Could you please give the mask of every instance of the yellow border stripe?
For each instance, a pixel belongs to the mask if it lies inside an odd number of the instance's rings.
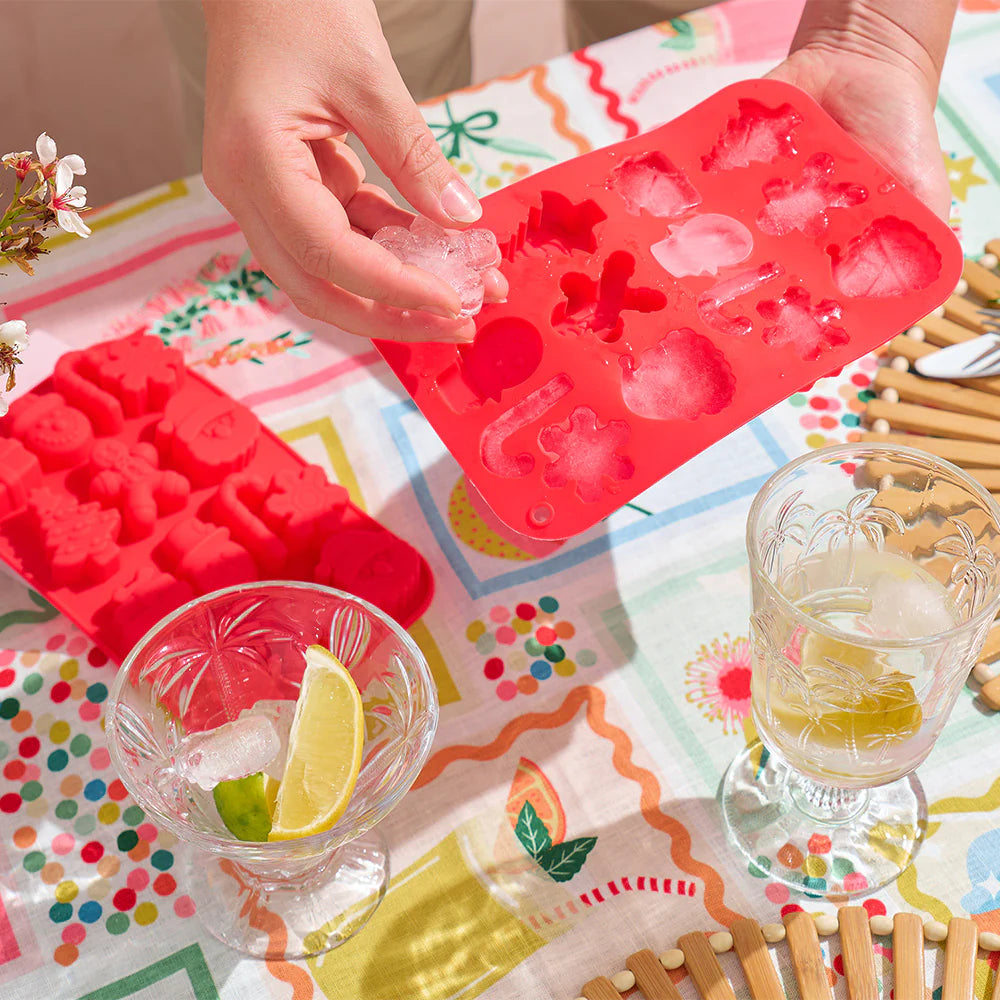
[[[441,706],[460,701],[461,696],[436,643],[423,619],[419,619],[407,629],[410,635],[424,654],[426,658],[437,688],[438,700]]]

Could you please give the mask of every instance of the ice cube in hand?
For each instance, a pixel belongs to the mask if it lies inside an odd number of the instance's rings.
[[[477,314],[482,307],[485,295],[485,287],[480,271],[496,266],[500,260],[500,254],[494,234],[488,230],[448,231],[423,217],[417,217],[408,230],[397,226],[385,227],[375,233],[373,240],[388,250],[403,263],[419,267],[440,278],[454,288],[459,297],[461,305],[460,318],[466,318]]]
[[[916,576],[901,579],[896,575],[885,573],[877,576],[871,584],[868,595],[871,601],[871,609],[864,619],[876,637],[892,639],[911,639],[934,635],[954,627],[958,621],[947,593],[940,586]]]
[[[222,781],[245,777],[267,768],[280,752],[281,742],[273,722],[263,714],[239,718],[212,730],[190,734],[179,742],[173,753],[176,770],[187,780],[209,791]]]
[[[271,722],[279,741],[279,749],[272,759],[262,769],[268,775],[278,781],[282,780],[286,764],[289,736],[296,705],[295,700],[284,699],[264,700],[257,701],[252,707],[240,711],[239,719],[263,717]]]

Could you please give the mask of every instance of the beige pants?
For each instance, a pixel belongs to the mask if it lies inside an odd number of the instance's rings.
[[[475,0],[375,0],[382,27],[399,71],[416,101],[421,101],[464,87],[471,81],[471,47],[469,31]],[[571,50],[666,19],[706,4],[707,0],[565,0],[567,46]],[[203,22],[198,0],[159,0],[161,15],[178,55],[185,94],[185,113],[191,138],[200,143],[205,51]],[[512,17],[524,16],[526,30],[530,30],[530,7],[543,0],[505,0]]]

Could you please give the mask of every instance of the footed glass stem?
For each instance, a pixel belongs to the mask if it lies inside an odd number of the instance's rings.
[[[822,785],[790,769],[757,741],[738,755],[728,769],[721,788],[721,805],[729,838],[746,858],[751,875],[776,882],[813,898],[839,899],[866,894],[891,883],[912,863],[922,841],[927,821],[927,806],[921,785],[914,774],[892,783],[868,789],[845,789]]]
[[[374,830],[314,861],[304,870],[300,867],[252,866],[202,851],[188,849],[189,889],[205,926],[219,941],[258,958],[287,960],[313,957],[340,946],[365,926],[385,896],[389,874],[388,850],[382,835]]]

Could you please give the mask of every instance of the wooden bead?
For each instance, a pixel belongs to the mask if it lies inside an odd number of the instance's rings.
[[[925,342],[926,333],[923,327],[917,326],[913,326],[906,331],[906,336],[917,342]]]
[[[829,936],[837,933],[839,929],[839,922],[836,914],[826,914],[823,913],[816,915],[815,920],[817,933],[823,936]]]
[[[1000,262],[996,254],[988,252],[980,256],[978,263],[982,266],[988,269],[996,269]]]
[[[978,940],[978,944],[980,948],[986,951],[1000,951],[1000,934],[992,932],[980,932]]]
[[[671,971],[680,968],[684,963],[684,955],[682,950],[674,948],[666,951],[659,955],[659,959],[660,963],[666,970]]]
[[[965,296],[968,292],[969,288],[968,282],[964,278],[960,278],[957,283],[954,290],[954,294],[961,296]]]
[[[894,484],[894,477],[890,474],[887,473],[879,478],[878,485],[879,491],[882,492],[888,491]]]
[[[987,681],[982,687],[979,693],[980,700],[990,708],[995,711],[1000,711],[1000,675]]]
[[[877,914],[870,917],[869,924],[872,934],[879,936],[888,936],[892,934],[893,930],[893,920],[890,916]]]
[[[901,355],[898,355],[891,360],[890,367],[896,371],[905,372],[909,370],[909,361]]]
[[[981,684],[985,684],[1000,673],[1000,664],[994,664],[979,662],[972,671],[972,676],[975,681]]]
[[[636,981],[634,973],[628,970],[624,970],[611,977],[611,981],[615,988],[619,993],[623,993],[633,988]]]
[[[891,427],[888,420],[884,418],[877,418],[872,425],[872,432],[879,434],[887,434],[891,432]]]
[[[942,304],[931,312],[930,315],[940,318],[944,318],[946,310],[944,305]]]
[[[786,930],[784,925],[780,923],[768,923],[761,926],[761,932],[766,942],[771,943],[778,943],[784,940],[786,935]]]
[[[733,949],[733,938],[731,934],[727,932],[718,932],[709,936],[708,940],[711,947],[716,954],[726,953]]]
[[[927,941],[938,943],[946,940],[948,932],[947,925],[939,921],[930,920],[924,924],[924,936]]]
[[[890,386],[882,390],[879,395],[882,400],[889,403],[898,403],[900,400],[898,389]]]

